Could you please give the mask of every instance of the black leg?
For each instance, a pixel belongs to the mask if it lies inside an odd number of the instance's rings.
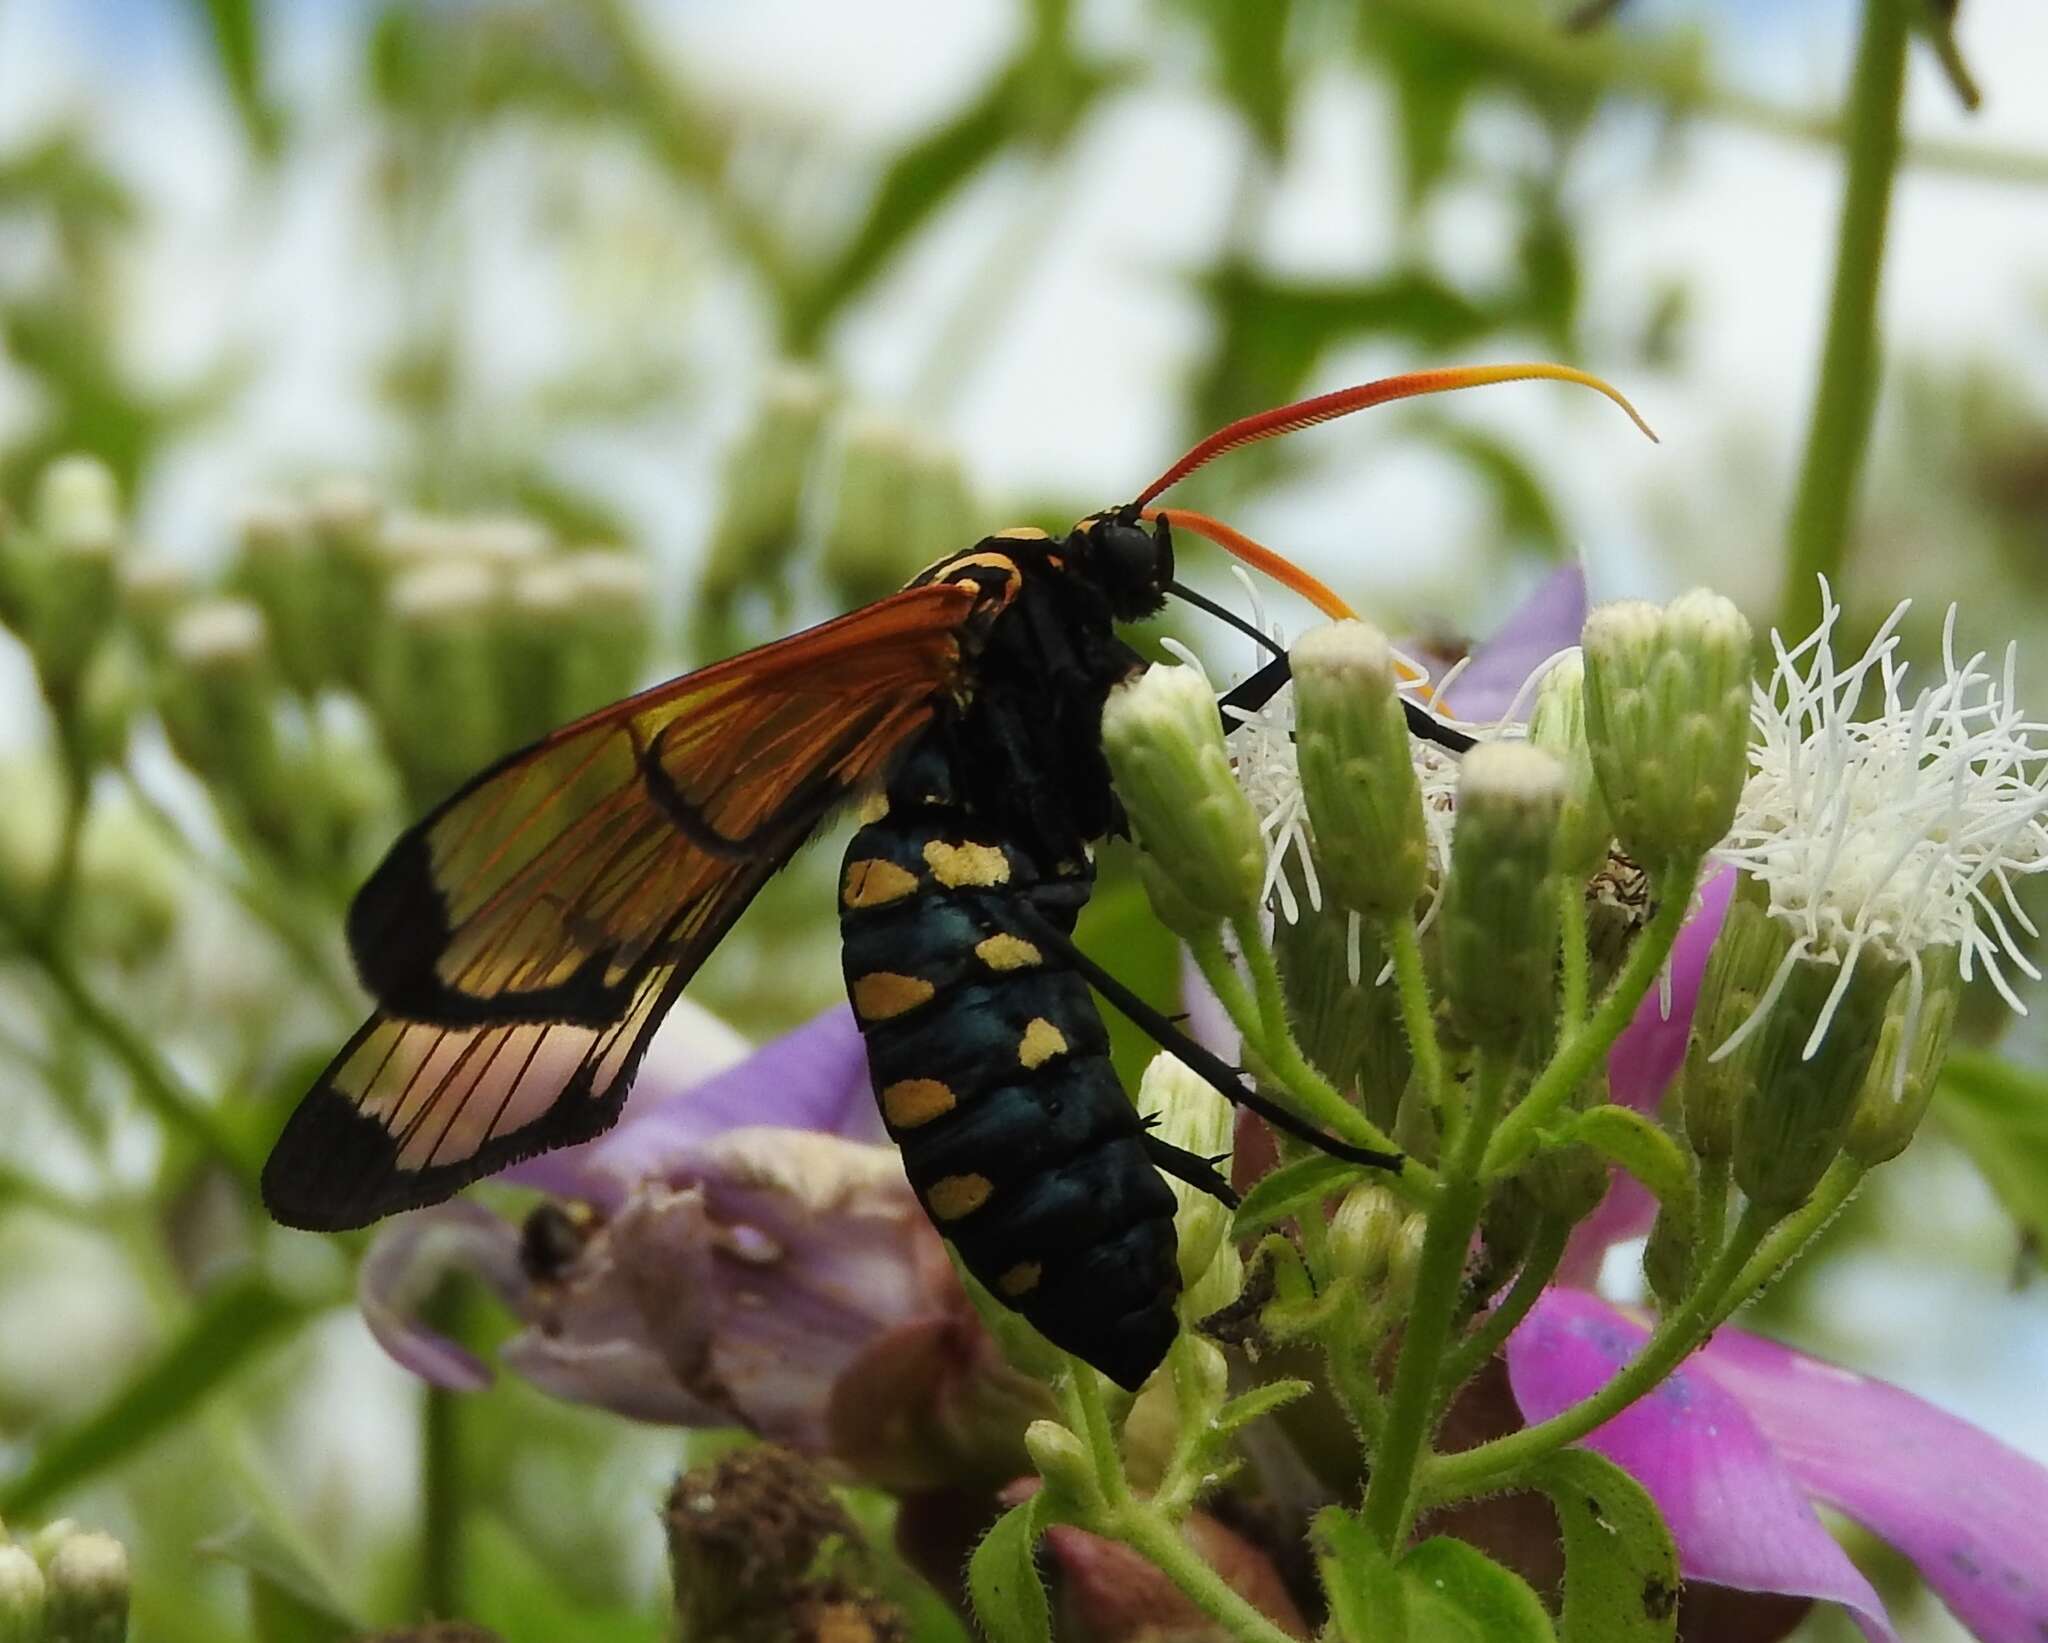
[[[1218,702],[1226,733],[1235,728],[1237,720],[1224,710],[1233,708],[1252,713],[1265,705],[1290,677],[1288,658],[1283,655],[1273,659],[1224,694]],[[1421,704],[1402,696],[1401,703],[1411,734],[1454,753],[1461,753],[1474,746],[1476,739],[1434,717]]]
[[[1208,1159],[1170,1144],[1149,1133],[1142,1139],[1150,1161],[1163,1173],[1217,1199],[1227,1207],[1235,1209],[1240,1201],[1239,1196]]]
[[[1073,942],[1027,903],[1016,903],[1020,921],[1028,927],[1018,933],[1053,951],[1147,1035],[1186,1064],[1228,1100],[1255,1113],[1274,1126],[1332,1156],[1369,1167],[1399,1169],[1403,1155],[1361,1147],[1329,1135],[1254,1091],[1235,1069],[1204,1048],[1078,949]]]

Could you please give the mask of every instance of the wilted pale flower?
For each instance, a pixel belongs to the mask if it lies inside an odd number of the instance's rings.
[[[1897,606],[1857,662],[1839,667],[1831,643],[1841,612],[1823,581],[1823,618],[1814,632],[1790,650],[1774,632],[1777,660],[1771,681],[1754,688],[1752,767],[1733,826],[1715,855],[1760,885],[1793,939],[1749,1021],[1714,1053],[1725,1057],[1764,1020],[1801,959],[1837,966],[1840,973],[1812,1025],[1803,1053],[1815,1053],[1860,964],[1870,959],[1907,969],[1909,1041],[1923,983],[1922,953],[1954,947],[1964,980],[1980,965],[2013,1009],[2025,1009],[2003,974],[2004,963],[2038,977],[2010,928],[2035,931],[2014,895],[2013,879],[2048,869],[2048,752],[2015,700],[2016,651],[2009,647],[2000,673],[1987,668],[1981,651],[1958,663],[1954,642],[1955,610],[1947,614],[1939,682],[1909,698],[1895,630],[1908,605]],[[1866,691],[1878,693],[1872,715],[1856,717]]]

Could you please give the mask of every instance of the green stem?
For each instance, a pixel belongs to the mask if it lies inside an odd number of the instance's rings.
[[[1396,1553],[1412,1521],[1414,1477],[1434,1426],[1437,1380],[1458,1307],[1463,1270],[1485,1198],[1479,1167],[1507,1088],[1511,1061],[1500,1053],[1482,1052],[1471,1108],[1445,1156],[1435,1201],[1431,1207],[1379,1449],[1375,1454],[1361,1514],[1365,1530],[1390,1557]]]
[[[1419,1083],[1432,1111],[1442,1116],[1444,1092],[1444,1069],[1416,922],[1412,914],[1388,922],[1382,933],[1394,964],[1394,976],[1401,1012]]]
[[[1238,1643],[1296,1643],[1289,1636],[1235,1590],[1186,1542],[1176,1525],[1152,1503],[1137,1498],[1131,1490],[1104,1403],[1098,1373],[1084,1363],[1072,1361],[1061,1391],[1070,1425],[1087,1443],[1105,1508],[1099,1522],[1082,1522],[1079,1526],[1125,1544],[1152,1562],[1183,1594]]]
[[[1438,1405],[1446,1407],[1458,1390],[1492,1358],[1528,1314],[1559,1266],[1574,1224],[1560,1216],[1545,1216],[1539,1223],[1521,1269],[1509,1291],[1448,1356],[1437,1384]]]
[[[1908,27],[1906,0],[1863,0],[1863,27],[1842,134],[1847,170],[1836,242],[1834,282],[1807,444],[1788,529],[1785,575],[1779,601],[1779,626],[1788,634],[1806,634],[1820,617],[1819,576],[1838,576],[1846,550],[1849,521],[1876,403],[1880,361],[1878,305],[1892,182],[1899,163]]]
[[[1434,1506],[1501,1488],[1534,1461],[1590,1434],[1665,1379],[1753,1290],[1746,1286],[1747,1269],[1771,1230],[1770,1212],[1748,1208],[1729,1243],[1720,1251],[1701,1282],[1681,1306],[1663,1318],[1636,1356],[1596,1393],[1547,1420],[1459,1452],[1433,1458],[1424,1477],[1421,1493],[1425,1505]]]
[[[1575,877],[1566,874],[1558,886],[1561,966],[1561,994],[1560,1025],[1561,1035],[1568,1038],[1584,1026],[1590,993],[1589,956],[1584,883]]]
[[[421,1503],[417,1611],[425,1620],[457,1619],[462,1612],[461,1535],[463,1514],[461,1481],[462,1461],[460,1394],[435,1386],[424,1388],[421,1417]]]
[[[1695,1246],[1700,1251],[1719,1250],[1725,1237],[1733,1161],[1726,1153],[1701,1157],[1698,1183],[1698,1221]]]
[[[44,932],[31,928],[14,908],[0,900],[0,925],[16,938],[22,952],[35,963],[84,1028],[129,1072],[138,1096],[168,1128],[187,1136],[246,1183],[254,1183],[258,1167],[239,1140],[220,1123],[218,1115],[176,1076],[139,1033],[98,998],[65,954],[48,942]]]
[[[1538,84],[1643,97],[1676,114],[1693,114],[1795,142],[1838,147],[1848,122],[1835,114],[1799,108],[1730,88],[1708,75],[1700,54],[1686,46],[1645,45],[1617,36],[1589,38],[1565,34],[1543,15],[1479,0],[1375,0],[1378,10],[1491,58],[1525,69]],[[2025,186],[2048,184],[2048,153],[1949,140],[1922,140],[1906,145],[1903,158],[1912,166]]]
[[[1189,940],[1190,951],[1238,1030],[1302,1117],[1360,1146],[1397,1153],[1400,1149],[1311,1064],[1295,1042],[1288,1020],[1276,960],[1252,919],[1233,922],[1233,929],[1254,982],[1249,993],[1223,947],[1219,932]],[[1428,1168],[1409,1156],[1393,1180],[1405,1187],[1423,1184],[1429,1176]]]
[[[1766,1288],[1842,1208],[1857,1189],[1868,1169],[1845,1157],[1837,1157],[1806,1204],[1779,1224],[1742,1269],[1735,1292],[1744,1297]]]
[[[1656,873],[1653,884],[1660,897],[1657,912],[1632,949],[1624,966],[1585,1025],[1565,1041],[1526,1095],[1495,1132],[1484,1161],[1483,1174],[1493,1178],[1515,1167],[1533,1148],[1542,1131],[1588,1077],[1627,1025],[1666,961],[1690,907],[1695,864]]]

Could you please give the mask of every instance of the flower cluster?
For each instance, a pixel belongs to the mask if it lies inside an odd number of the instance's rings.
[[[1914,1397],[1722,1325],[1918,1126],[1967,972],[2020,964],[2011,880],[2039,869],[2048,784],[2011,681],[1945,648],[1940,682],[1909,697],[1893,617],[1858,663],[1836,667],[1837,609],[1752,690],[1747,626],[1712,595],[1590,612],[1570,571],[1460,673],[1435,677],[1357,623],[1302,636],[1292,685],[1225,736],[1197,669],[1157,667],[1112,701],[1104,734],[1156,907],[1191,952],[1190,1027],[1307,1120],[1406,1159],[1370,1177],[1238,1119],[1232,1173],[1248,1195],[1233,1224],[1212,1198],[1179,1191],[1183,1332],[1163,1368],[1126,1404],[956,1275],[877,1138],[852,1025],[840,1011],[704,1081],[659,1070],[611,1137],[517,1174],[574,1205],[515,1223],[448,1206],[386,1232],[364,1271],[366,1312],[394,1354],[443,1384],[474,1384],[483,1368],[421,1330],[406,1304],[452,1262],[485,1274],[526,1323],[501,1359],[557,1393],[651,1419],[743,1426],[899,1495],[898,1548],[947,1588],[971,1546],[966,1597],[998,1633],[1030,1623],[1039,1543],[1085,1636],[1133,1638],[1168,1614],[1188,1637],[1306,1636],[1305,1616],[1327,1606],[1347,1637],[1470,1619],[1457,1605],[1477,1590],[1539,1618],[1563,1530],[1565,1611],[1618,1582],[1650,1601],[1645,1635],[1708,1635],[1764,1595],[1841,1603],[1879,1643],[1894,1636],[1883,1602],[1814,1512],[1827,1504],[1894,1544],[1977,1637],[2004,1643],[2048,1624],[2031,1527],[2048,1515],[2048,1472]],[[1226,1108],[1205,1082],[1162,1054],[1136,1095],[1174,1145],[1219,1158],[1233,1150]],[[1591,1288],[1609,1252],[1642,1235],[1655,1315],[1615,1306]],[[1506,1488],[1549,1497],[1556,1519],[1517,1535],[1476,1503]],[[1407,735],[1403,699],[1441,714],[1463,754]]]

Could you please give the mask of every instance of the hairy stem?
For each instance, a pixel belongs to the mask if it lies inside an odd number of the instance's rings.
[[[1540,1221],[1521,1269],[1509,1291],[1446,1358],[1438,1384],[1438,1406],[1447,1406],[1458,1390],[1492,1358],[1528,1314],[1558,1268],[1574,1225],[1560,1216],[1546,1216]]]

